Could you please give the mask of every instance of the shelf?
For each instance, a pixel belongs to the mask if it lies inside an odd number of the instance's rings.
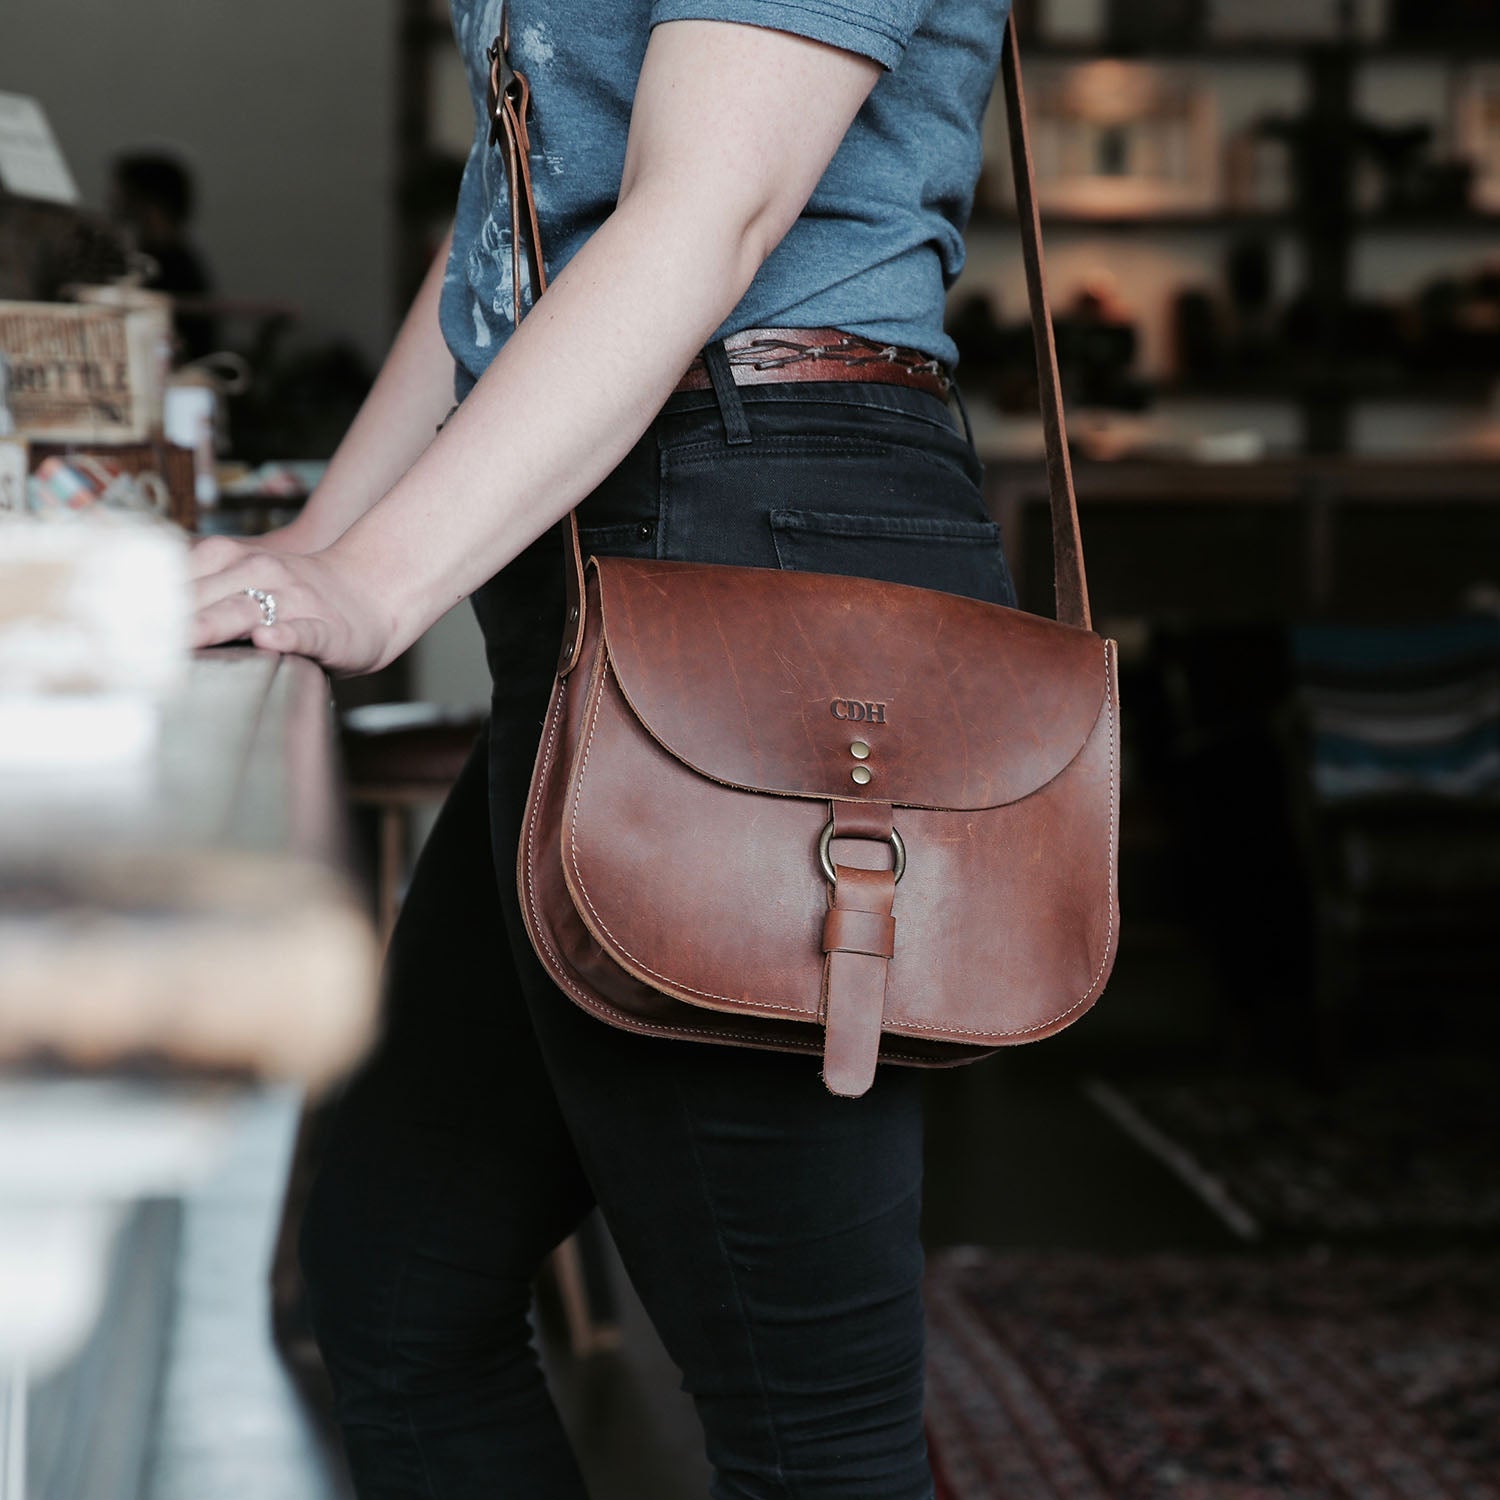
[[[1294,211],[1210,210],[1138,214],[1092,214],[1075,212],[1042,212],[1043,230],[1111,232],[1185,231],[1206,233],[1257,229],[1269,232],[1294,232],[1303,226],[1303,219]],[[1427,212],[1378,210],[1353,214],[1348,221],[1354,231],[1402,233],[1430,235],[1500,235],[1500,211]],[[990,209],[974,211],[969,227],[974,230],[1013,232],[1018,222],[1013,213]]]
[[[1144,214],[1096,214],[1073,212],[1050,212],[1043,210],[1042,223],[1044,229],[1138,232],[1173,230],[1208,232],[1253,228],[1288,231],[1296,227],[1296,219],[1287,212],[1251,210],[1206,210],[1159,212]],[[1014,231],[1018,222],[1016,215],[1000,210],[975,210],[970,222],[970,229]]]
[[[1437,234],[1477,234],[1500,235],[1500,212],[1468,210],[1455,212],[1428,211],[1377,210],[1353,216],[1355,228],[1406,233]]]
[[[1022,43],[1023,58],[1083,62],[1107,59],[1154,62],[1215,63],[1266,62],[1299,63],[1314,55],[1343,54],[1357,61],[1428,62],[1458,64],[1500,58],[1500,37],[1477,41],[1428,42],[1247,39],[1243,41],[1118,45],[1102,39],[1097,42],[1052,42],[1035,38]]]
[[[1325,376],[1293,374],[1280,379],[1258,378],[1164,382],[1152,386],[1153,399],[1164,402],[1304,401],[1324,399],[1432,406],[1461,404],[1486,405],[1500,381],[1499,370],[1492,375],[1477,374],[1469,377],[1436,377],[1419,371],[1388,378],[1347,376],[1336,373]]]

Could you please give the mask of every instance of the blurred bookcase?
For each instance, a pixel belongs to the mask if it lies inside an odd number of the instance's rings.
[[[1125,383],[1128,404],[1203,424],[1188,408],[1245,409],[1252,422],[1274,408],[1273,451],[1319,455],[1381,451],[1410,429],[1414,442],[1440,446],[1444,430],[1468,458],[1500,439],[1500,307],[1500,5],[1434,0],[1420,13],[1405,0],[1238,4],[1238,0],[1017,0],[1055,306],[1064,321],[1076,300],[1131,347],[1138,378]],[[1018,324],[1023,301],[1002,110],[989,110],[984,170],[968,235],[969,265],[955,292],[954,306],[988,294],[999,300],[998,324]],[[1213,347],[1214,320],[1221,331],[1248,324],[1241,348]],[[1088,406],[1098,380],[1070,392],[1073,406]],[[1107,342],[1083,333],[1075,341],[1097,351]],[[972,386],[978,364],[960,338]]]

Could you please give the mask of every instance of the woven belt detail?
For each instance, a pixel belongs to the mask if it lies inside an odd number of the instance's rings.
[[[729,367],[736,386],[794,382],[852,381],[896,384],[921,389],[946,401],[952,389],[951,378],[939,361],[917,350],[873,341],[835,329],[751,329],[729,336],[724,342]],[[701,356],[695,360],[675,389],[678,393],[711,389],[711,379]]]

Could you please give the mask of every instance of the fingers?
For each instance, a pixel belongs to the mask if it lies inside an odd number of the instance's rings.
[[[239,560],[253,554],[253,549],[245,544],[224,536],[212,536],[196,541],[190,549],[188,560],[189,576],[193,579],[198,579],[229,568]]]
[[[245,638],[263,650],[313,657],[335,672],[368,672],[389,658],[378,622],[361,602],[360,594],[327,558],[266,552],[236,546],[232,553],[214,549],[225,567],[199,575],[194,585],[195,614],[193,638],[195,649]],[[267,624],[264,610],[248,589],[261,590],[275,598],[275,624]]]
[[[224,564],[217,570],[200,572],[194,584],[195,648],[251,637],[255,629],[266,625],[260,602],[245,590],[255,588],[274,596],[278,616],[292,607],[297,588],[282,558],[231,543],[232,552],[214,551]]]
[[[252,643],[258,648],[283,654],[302,655],[325,661],[331,654],[331,631],[323,620],[311,616],[278,623],[274,626],[258,625],[251,633]]]
[[[283,654],[307,655],[335,668],[346,666],[347,632],[336,629],[338,607],[324,594],[328,580],[320,574],[304,577],[313,565],[305,560],[246,550],[227,568],[197,579],[193,642],[195,649],[246,638],[258,648]],[[267,624],[261,603],[245,590],[254,588],[271,595],[275,601],[275,624]]]
[[[205,603],[201,601],[195,613],[193,632],[193,647],[197,649],[229,641],[249,638],[257,628],[265,629],[263,612],[257,600],[239,590]]]

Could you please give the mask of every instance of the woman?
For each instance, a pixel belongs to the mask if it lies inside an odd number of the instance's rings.
[[[352,673],[384,666],[452,605],[473,594],[495,684],[490,726],[425,847],[391,947],[388,1034],[344,1099],[304,1232],[304,1269],[360,1496],[574,1500],[584,1493],[529,1342],[529,1287],[540,1262],[596,1202],[702,1417],[718,1500],[798,1496],[925,1500],[933,1494],[922,1433],[919,1078],[892,1068],[858,1101],[831,1097],[812,1058],[663,1041],[614,1030],[575,1008],[549,983],[527,945],[513,890],[517,834],[562,626],[562,551],[556,524],[576,504],[587,551],[872,575],[1011,603],[1010,584],[979,493],[979,466],[944,397],[952,350],[941,321],[979,166],[979,124],[999,56],[1006,0],[513,0],[509,54],[532,88],[531,162],[552,286],[517,327],[507,192],[483,112],[500,0],[453,0],[481,120],[448,253],[431,270],[377,383],[304,516],[257,548],[214,540],[197,548],[200,644],[242,637]],[[449,407],[455,361],[460,407],[433,438]]]

